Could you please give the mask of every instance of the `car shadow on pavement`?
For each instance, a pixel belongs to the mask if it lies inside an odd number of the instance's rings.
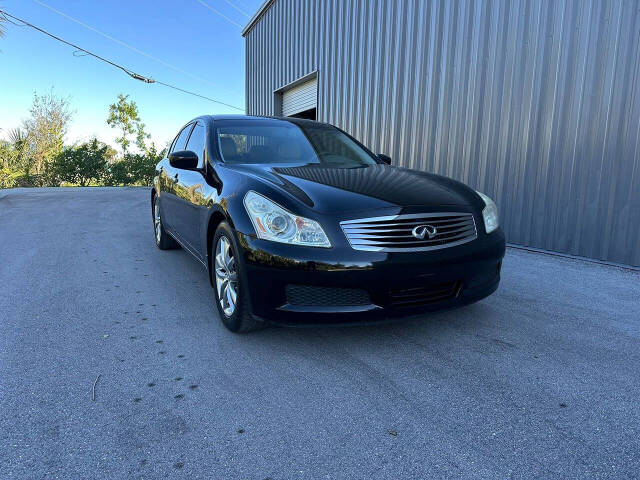
[[[496,312],[491,306],[483,303],[478,303],[451,310],[380,323],[357,325],[338,325],[293,327],[273,325],[266,329],[243,336],[245,342],[263,344],[273,343],[286,350],[286,345],[302,342],[309,348],[325,348],[330,344],[336,344],[348,349],[362,346],[372,348],[375,344],[382,350],[386,350],[396,342],[404,342],[411,338],[411,342],[427,345],[439,343],[444,337],[475,336],[479,327],[491,321]]]

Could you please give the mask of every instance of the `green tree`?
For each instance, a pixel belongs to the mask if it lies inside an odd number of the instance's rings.
[[[7,136],[8,140],[0,140],[0,188],[10,188],[18,186],[33,186],[28,175],[29,167],[29,159],[27,150],[26,133],[22,128],[18,127],[9,131]]]
[[[30,159],[24,169],[27,176],[34,173],[41,179],[48,165],[63,149],[63,140],[73,113],[70,108],[69,99],[58,97],[51,90],[48,94],[42,95],[34,94],[34,99],[30,111],[31,117],[24,122],[26,156]]]
[[[66,182],[82,186],[87,186],[93,182],[97,182],[103,178],[106,170],[108,146],[94,139],[77,147],[69,147],[65,149],[57,155],[51,166],[51,173],[56,182]]]
[[[108,165],[106,169],[105,174],[103,178],[103,183],[108,186],[125,186],[130,184],[131,180],[129,176],[129,171],[128,166],[126,162],[122,160],[117,160]]]
[[[17,153],[13,145],[9,142],[4,140],[0,140],[0,188],[12,188],[16,183],[14,166],[16,163]]]
[[[16,145],[20,144],[20,145],[24,144],[27,138],[27,135],[24,129],[20,127],[17,127],[9,130],[8,135],[9,140],[12,144]]]
[[[4,140],[0,140],[0,167],[4,169],[11,169],[15,163],[15,150],[10,142]]]
[[[109,106],[109,114],[107,120],[108,125],[121,131],[121,136],[116,138],[116,142],[121,145],[123,154],[126,155],[131,144],[131,137],[135,135],[135,142],[140,150],[145,151],[146,147],[145,140],[151,137],[145,131],[145,124],[141,121],[137,105],[134,101],[127,101],[130,95],[119,94],[117,102]]]
[[[107,146],[107,151],[105,156],[108,164],[111,164],[117,161],[117,152],[112,146],[108,145]]]
[[[16,127],[18,128],[11,129],[8,134],[8,138],[14,152],[14,159],[13,163],[10,167],[17,171],[23,171],[29,165],[29,158],[27,149],[28,145],[27,140],[28,140],[27,133],[22,127]]]
[[[13,170],[16,169],[18,162],[18,151],[13,143],[9,141],[4,140],[0,140],[0,167]]]
[[[129,175],[133,184],[150,186],[152,182],[155,172],[155,168],[157,164],[164,156],[165,150],[158,152],[153,142],[151,146],[144,154],[129,155],[125,156],[125,161],[129,169]]]
[[[111,163],[107,167],[104,179],[104,184],[112,186],[143,185],[147,186],[151,185],[157,163],[164,157],[165,150],[158,151],[153,143],[145,153],[127,154],[121,159]]]

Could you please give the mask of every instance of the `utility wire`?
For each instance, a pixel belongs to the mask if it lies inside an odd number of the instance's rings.
[[[185,90],[179,87],[172,85],[156,80],[155,83],[174,89],[179,91],[199,97],[217,103],[239,110],[244,112],[245,110],[241,108],[225,103],[197,93]]]
[[[217,86],[211,82],[190,72],[181,69],[165,61],[139,49],[134,46],[111,36],[65,13],[56,9],[40,0],[33,0],[34,2],[67,19],[74,22],[91,31],[100,35],[105,38],[129,49],[137,53],[153,60],[167,67],[198,80],[205,82],[213,86]]]
[[[232,24],[241,29],[243,28],[242,25],[241,25],[225,15],[209,5],[202,0],[195,0],[197,1],[206,8],[212,11],[218,15],[225,19]]]
[[[234,0],[234,1],[236,4],[237,5],[246,11],[251,11],[251,8],[253,7],[249,7],[246,3],[246,0]]]
[[[26,26],[30,27],[58,41],[76,49],[73,53],[83,52],[87,55],[91,56],[108,64],[122,71],[131,77],[149,84],[156,83],[172,89],[217,103],[240,111],[244,111],[244,109],[200,94],[151,78],[139,74],[129,69],[77,45],[61,38],[20,18],[10,14],[4,10],[0,9],[0,14],[11,23],[13,23],[6,17],[22,22]]]
[[[240,8],[240,7],[229,0],[223,0],[233,8],[245,16],[249,18],[252,16],[244,10]]]
[[[133,76],[133,72],[130,70],[107,59],[98,55],[88,51],[79,46],[65,40],[40,28],[18,17],[14,16],[3,10],[0,10],[0,13],[4,16],[21,22],[26,26],[30,27],[56,40],[73,47],[78,51],[81,51],[113,66],[123,71],[128,75]]]

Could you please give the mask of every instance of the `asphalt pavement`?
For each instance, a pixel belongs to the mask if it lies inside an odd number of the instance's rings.
[[[154,246],[148,189],[134,188],[0,190],[0,479],[8,479],[315,479],[542,478],[546,479],[639,478],[640,466],[640,274],[629,270],[508,248],[501,286],[493,296],[471,306],[410,321],[378,326],[291,329],[273,328],[247,335],[233,335],[219,323],[205,269],[182,250],[160,251]]]

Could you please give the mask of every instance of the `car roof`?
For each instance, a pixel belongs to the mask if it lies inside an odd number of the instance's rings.
[[[225,115],[204,115],[197,118],[202,119],[207,119],[210,121],[235,121],[239,120],[256,121],[280,121],[298,124],[306,124],[329,125],[325,123],[312,120],[289,117],[263,116],[238,115],[229,114]]]

